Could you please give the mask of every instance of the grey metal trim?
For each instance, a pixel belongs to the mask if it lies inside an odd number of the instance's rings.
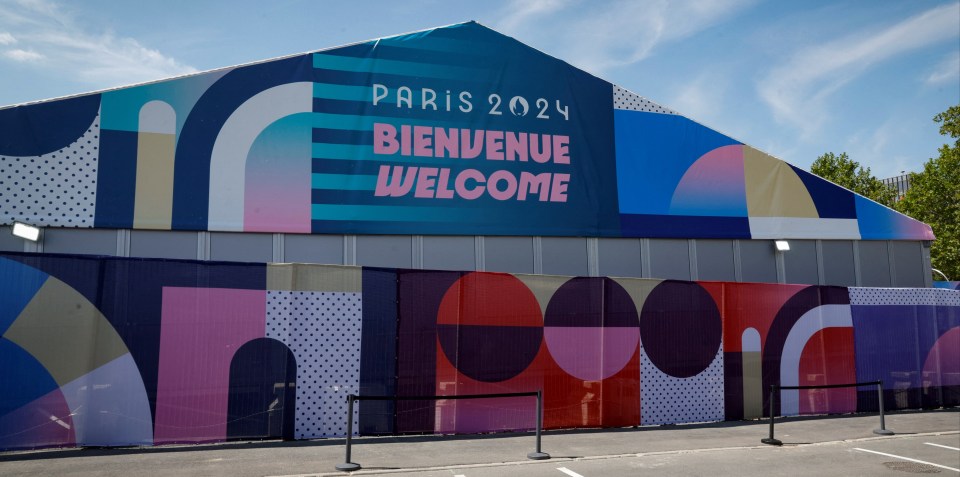
[[[698,280],[698,273],[697,250],[696,239],[688,239],[688,256],[689,266],[690,280],[694,281]]]
[[[478,235],[474,237],[475,253],[475,271],[485,271],[485,253],[484,236]]]
[[[210,232],[204,231],[198,232],[197,241],[198,245],[197,252],[197,260],[209,260],[210,254]]]
[[[894,249],[893,245],[891,241],[888,240],[883,242],[886,242],[888,259],[891,280],[890,287],[899,287],[896,271],[894,255]]]
[[[933,286],[932,269],[932,265],[930,253],[930,249],[931,245],[930,241],[922,241],[921,245],[922,263],[925,287],[930,288]]]
[[[735,282],[743,282],[741,257],[740,240],[736,238],[733,242],[733,251],[735,274]]]
[[[123,257],[129,257],[130,253],[130,230],[126,229],[118,229],[116,236],[116,256]]]
[[[343,238],[344,243],[343,246],[343,265],[356,265],[357,261],[356,254],[357,235],[344,235]]]
[[[592,277],[596,277],[600,275],[599,268],[599,239],[595,237],[589,237],[586,239],[587,257],[587,261],[588,275]]]
[[[411,257],[412,267],[415,269],[423,269],[423,235],[413,235],[411,238]]]
[[[777,272],[777,282],[782,284],[786,283],[785,274],[785,265],[784,252],[775,251],[775,257]],[[775,247],[774,241],[767,241],[771,246]]]
[[[825,276],[823,258],[822,240],[818,239],[815,242],[815,250],[817,263],[818,283],[820,285],[825,285]]]
[[[533,273],[537,275],[543,274],[542,244],[542,237],[537,236],[532,237],[533,241]]]
[[[855,286],[862,286],[862,278],[860,256],[860,245],[861,241],[855,240],[853,243],[853,255],[855,278]]]
[[[273,233],[272,236],[272,261],[275,263],[285,263],[285,235],[282,233]]]
[[[641,278],[650,278],[652,274],[651,268],[650,251],[650,243],[648,238],[640,238],[641,256]]]

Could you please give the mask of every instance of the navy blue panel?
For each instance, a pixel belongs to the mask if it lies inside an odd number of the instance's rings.
[[[136,165],[138,133],[126,131],[101,130],[100,154],[97,181],[97,202],[95,220],[95,228],[132,228],[134,210],[136,177]]]
[[[224,123],[237,108],[251,97],[269,88],[288,83],[313,80],[312,55],[308,54],[279,60],[237,68],[226,75],[211,86],[195,104],[185,122],[177,143],[175,168],[172,228],[184,230],[206,230],[207,224],[210,171],[210,162],[213,146]]]
[[[318,128],[314,128],[312,136],[315,143],[349,144],[358,145],[373,145],[373,131],[347,130],[330,129]]]
[[[856,210],[854,193],[815,175],[791,165],[791,167],[804,184],[813,200],[821,218],[842,218],[849,219],[856,218]]]
[[[448,66],[460,66],[471,67],[488,59],[482,56],[460,51],[454,52],[420,49],[416,42],[412,42],[410,46],[415,49],[415,57],[411,59],[411,49],[392,46],[386,42],[382,41],[378,43],[374,42],[363,43],[321,52],[321,54],[326,54],[338,56],[365,57],[374,53],[374,48],[379,59],[384,59],[404,61],[411,61]]]
[[[317,173],[342,174],[352,174],[377,175],[381,164],[371,161],[349,161],[334,159],[312,158],[312,172]]]
[[[0,110],[0,129],[3,133],[0,137],[0,155],[17,156],[35,156],[55,151],[69,145],[81,137],[92,124],[99,110],[100,94],[90,94],[77,97],[9,108]]]
[[[4,338],[0,337],[0,379],[0,418],[5,415],[58,388],[58,386],[46,369],[31,355],[19,346]],[[23,429],[5,429],[0,426],[0,436],[8,436],[25,430]]]
[[[83,296],[92,304],[99,307],[100,293],[102,261],[99,257],[79,255],[39,254],[9,252],[4,254],[5,257],[42,271],[62,281],[73,288]]]
[[[281,342],[267,338],[259,338],[246,343],[237,350],[230,364],[227,419],[227,439],[247,439],[280,438],[292,441],[295,437],[295,408],[297,363],[294,354]]]
[[[365,267],[362,272],[362,325],[360,383],[360,395],[396,395],[397,338],[397,274],[393,270],[370,268]],[[392,434],[395,429],[395,404],[390,401],[364,401],[360,407],[359,432],[364,435],[383,434]]]
[[[622,236],[629,237],[670,238],[686,238],[690,237],[711,238],[750,238],[749,222],[747,217],[680,216],[662,215],[620,214]]]

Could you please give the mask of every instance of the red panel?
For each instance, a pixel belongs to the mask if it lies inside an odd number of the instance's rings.
[[[832,327],[818,331],[808,340],[801,355],[799,369],[799,386],[856,383],[856,371],[854,355],[854,339],[852,327]],[[843,388],[800,390],[800,414],[848,413],[856,411],[856,387]]]

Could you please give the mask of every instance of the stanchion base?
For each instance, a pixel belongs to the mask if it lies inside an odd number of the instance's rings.
[[[874,434],[883,435],[893,435],[896,434],[892,431],[885,429],[876,429],[872,431]]]
[[[551,457],[548,453],[540,452],[532,452],[527,454],[528,459],[535,460],[543,460],[550,459]]]
[[[356,463],[347,462],[345,463],[338,464],[334,467],[339,471],[350,472],[355,471],[361,469],[361,465]]]
[[[778,439],[772,438],[764,438],[760,441],[765,444],[778,446],[782,446],[783,442]]]

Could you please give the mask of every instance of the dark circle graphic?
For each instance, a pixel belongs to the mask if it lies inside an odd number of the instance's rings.
[[[713,298],[706,290],[696,283],[667,280],[655,287],[645,301],[640,316],[640,336],[643,348],[651,362],[665,373],[678,378],[686,378],[694,376],[706,369],[714,359],[721,343],[722,323],[719,310]]]
[[[638,318],[635,305],[627,291],[614,280],[604,277],[578,277],[569,280],[557,289],[547,306],[544,326],[579,327],[638,327]]]
[[[460,372],[474,380],[485,382],[499,382],[517,376],[529,366],[539,351],[543,336],[543,319],[537,299],[524,283],[512,275],[488,273],[470,273],[461,278],[448,289],[440,303],[437,326],[438,340],[445,356]]]

